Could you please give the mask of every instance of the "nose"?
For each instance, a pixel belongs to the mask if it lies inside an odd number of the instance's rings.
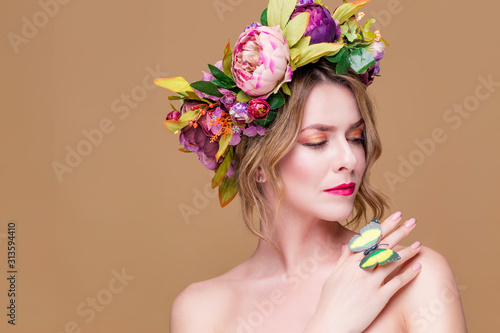
[[[352,171],[358,163],[358,159],[354,151],[355,146],[345,138],[340,138],[342,139],[337,139],[333,146],[333,150],[332,168],[334,172],[348,171]]]

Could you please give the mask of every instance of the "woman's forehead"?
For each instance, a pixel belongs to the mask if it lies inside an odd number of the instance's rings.
[[[357,123],[362,118],[355,98],[351,90],[347,87],[332,83],[320,83],[313,87],[305,103],[304,108],[301,130],[312,127],[322,127],[318,125],[324,125],[323,127],[330,127],[333,131],[337,128],[348,128]]]

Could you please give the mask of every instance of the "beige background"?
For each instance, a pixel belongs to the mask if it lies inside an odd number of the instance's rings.
[[[43,14],[39,1],[0,1],[1,43],[1,116],[0,279],[0,331],[5,332],[113,332],[168,332],[168,313],[174,297],[190,283],[219,275],[250,255],[257,241],[243,228],[238,199],[222,210],[213,192],[203,193],[211,177],[193,155],[178,153],[179,141],[163,127],[162,121],[170,109],[167,90],[150,87],[153,77],[184,76],[190,81],[198,80],[207,63],[219,61],[228,38],[233,44],[246,25],[258,19],[267,0],[172,1],[160,0],[127,1],[74,0],[49,9],[54,17]],[[500,160],[498,156],[500,87],[479,88],[483,100],[474,97],[481,77],[500,82],[498,31],[497,19],[500,6],[495,1],[377,0],[365,6],[366,15],[378,18],[382,34],[391,45],[381,63],[382,75],[370,89],[376,99],[384,152],[374,174],[378,185],[394,200],[390,211],[401,210],[406,218],[417,217],[419,226],[404,244],[419,240],[447,257],[458,279],[470,332],[492,332],[497,318],[499,269],[496,262],[500,230],[497,210]],[[7,325],[7,225],[9,220],[17,220],[17,326]],[[414,140],[426,141],[438,127],[445,138],[428,156],[420,151]],[[79,149],[88,154],[58,177],[53,168],[55,162],[67,165],[68,149]],[[388,172],[397,174],[401,161],[411,159],[418,164],[391,188],[386,178]],[[454,104],[469,108],[458,124],[444,119]],[[108,132],[88,147],[83,132],[101,127]],[[183,218],[179,208],[189,206],[198,213]],[[88,305],[96,297],[106,304],[97,311]],[[120,283],[113,277],[124,269],[130,280]],[[334,9],[341,1],[325,0],[325,4]],[[23,26],[35,21],[39,26],[36,31]],[[27,37],[16,46],[8,38],[22,38]],[[216,11],[215,4],[226,6]]]

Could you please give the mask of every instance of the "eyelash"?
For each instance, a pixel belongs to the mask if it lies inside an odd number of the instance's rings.
[[[305,143],[302,145],[315,149],[319,149],[323,148],[324,144],[328,143],[327,142],[326,140],[321,142],[315,143]],[[366,137],[363,137],[359,138],[355,138],[347,139],[350,141],[355,143],[356,144],[361,144],[365,142],[367,138]]]

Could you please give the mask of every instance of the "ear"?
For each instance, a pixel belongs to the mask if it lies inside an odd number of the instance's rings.
[[[259,165],[256,172],[255,173],[255,181],[259,183],[264,183],[267,181],[267,177],[265,172],[263,168]]]

